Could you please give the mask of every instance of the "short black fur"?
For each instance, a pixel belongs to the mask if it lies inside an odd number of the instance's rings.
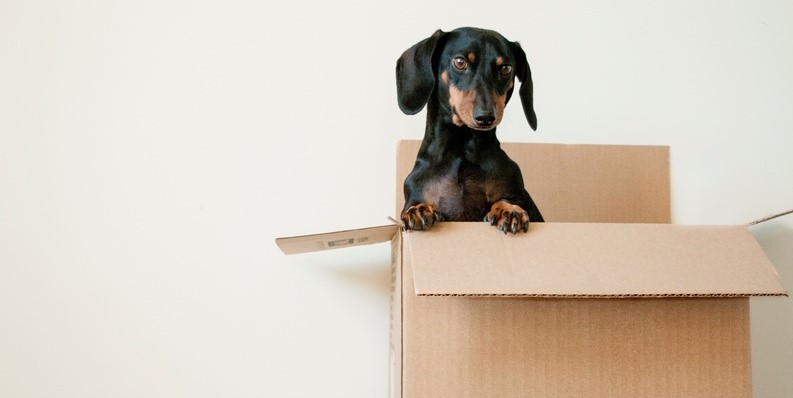
[[[529,222],[543,222],[543,217],[525,188],[519,167],[501,148],[496,135],[496,127],[503,115],[503,108],[512,96],[515,77],[522,83],[518,93],[528,122],[532,129],[536,129],[537,121],[533,106],[533,90],[531,72],[524,52],[518,43],[507,40],[497,32],[475,28],[460,28],[450,32],[438,31],[405,51],[397,61],[396,72],[398,103],[404,113],[413,115],[428,107],[425,134],[413,169],[404,182],[405,205],[401,217],[407,229],[428,229],[437,221],[486,221],[505,232],[528,231]]]

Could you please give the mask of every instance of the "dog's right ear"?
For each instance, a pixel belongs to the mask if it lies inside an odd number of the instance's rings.
[[[428,101],[435,84],[435,73],[433,65],[433,56],[438,42],[445,32],[439,29],[431,36],[419,42],[404,52],[397,61],[396,70],[396,77],[398,101],[399,107],[405,114],[412,115],[421,111]]]

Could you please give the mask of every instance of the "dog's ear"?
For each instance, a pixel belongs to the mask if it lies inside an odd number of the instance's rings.
[[[512,43],[515,61],[516,75],[521,82],[521,86],[519,90],[519,96],[521,100],[524,112],[528,122],[532,129],[536,131],[537,125],[537,119],[533,105],[533,85],[530,68],[525,53],[517,42]]]
[[[435,73],[433,65],[433,57],[437,43],[445,33],[438,29],[433,35],[419,42],[404,52],[397,61],[396,68],[396,77],[398,101],[399,107],[406,114],[411,115],[420,112],[428,101],[435,84]]]

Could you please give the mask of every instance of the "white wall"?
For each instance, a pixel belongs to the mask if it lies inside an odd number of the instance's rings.
[[[385,397],[387,390],[389,248],[383,245],[285,258],[275,247],[274,237],[382,224],[393,211],[395,142],[423,136],[423,116],[403,116],[395,103],[394,64],[403,50],[436,30],[468,25],[492,28],[523,44],[533,68],[539,131],[531,133],[518,106],[510,106],[499,132],[502,141],[671,145],[674,222],[684,224],[735,224],[793,207],[793,3],[786,1],[541,1],[488,2],[461,0],[440,4],[423,1],[377,2],[229,1],[38,1],[10,0],[0,4],[0,397]],[[793,301],[785,297],[752,300],[753,363],[756,397],[793,396]],[[789,289],[793,288],[793,215],[753,228]]]

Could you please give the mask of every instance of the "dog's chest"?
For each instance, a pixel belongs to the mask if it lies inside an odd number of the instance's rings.
[[[474,167],[452,167],[443,172],[431,176],[425,185],[423,192],[425,199],[438,205],[439,209],[446,219],[450,221],[481,221],[489,208],[491,200],[490,196],[488,178],[486,173]]]

